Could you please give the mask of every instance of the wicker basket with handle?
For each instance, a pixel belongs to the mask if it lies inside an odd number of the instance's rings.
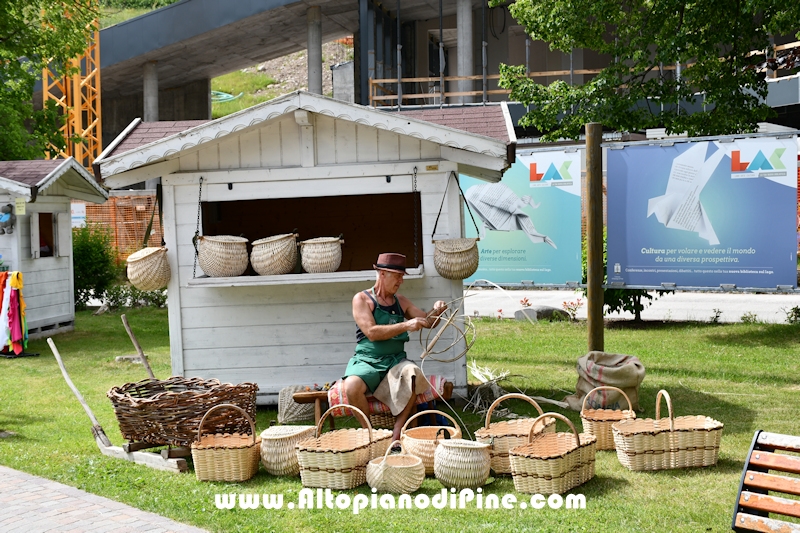
[[[170,268],[167,259],[167,248],[163,247],[147,247],[128,256],[127,261],[127,272],[128,278],[133,286],[142,291],[151,291],[163,288],[168,284],[171,274]]]
[[[656,400],[656,419],[630,419],[617,422],[612,425],[618,460],[626,467],[633,471],[712,466],[717,463],[723,426],[721,422],[706,416],[686,416],[674,417],[671,399],[666,390],[659,390]],[[663,396],[666,401],[669,413],[669,419],[660,419],[660,403]]]
[[[198,262],[204,273],[212,277],[233,277],[242,275],[248,268],[248,258],[247,247],[248,239],[241,237],[226,235],[220,236],[199,236],[198,241]]]
[[[297,234],[291,233],[273,236],[257,240],[252,243],[252,249],[250,257],[250,262],[254,270],[260,275],[280,275],[292,272],[295,268],[297,261]]]
[[[420,458],[424,466],[426,475],[434,475],[434,453],[437,446],[443,437],[436,435],[441,431],[447,431],[449,438],[457,439],[461,437],[462,432],[457,423],[451,416],[443,412],[434,410],[426,410],[415,414],[408,419],[401,430],[401,441],[410,454]],[[423,415],[431,415],[429,414],[442,415],[452,422],[454,426],[420,426],[412,428],[408,428],[409,424],[415,419]]]
[[[545,417],[555,417],[567,423],[572,432],[536,433],[532,429],[529,443],[512,449],[510,455],[512,474],[515,489],[519,492],[531,494],[561,494],[590,480],[595,474],[596,436],[583,433],[579,434],[570,420],[558,413],[546,413],[535,419],[534,424]]]
[[[434,246],[434,266],[439,275],[447,279],[456,280],[462,280],[471,276],[477,271],[479,264],[479,252],[477,244],[480,238],[469,238],[435,239],[436,231],[447,192],[446,188],[434,226],[432,234],[432,242]],[[451,172],[448,179],[454,179],[463,199],[464,195],[455,172]],[[478,230],[477,225],[468,204],[465,204],[475,227],[477,234]]]
[[[314,437],[316,426],[310,425],[304,425],[298,426],[289,425],[285,426],[272,426],[261,433],[261,461],[268,473],[278,476],[295,476],[299,474],[299,466],[296,451],[296,443]]]
[[[367,464],[366,477],[368,485],[380,492],[385,492],[401,494],[409,494],[419,489],[425,478],[425,469],[420,458],[405,452],[400,441],[393,441],[392,446],[396,443],[401,444],[401,454],[389,455],[391,448],[387,448],[383,457],[373,459]]]
[[[237,406],[230,404],[220,404],[210,409],[202,419],[197,430],[197,440],[191,444],[191,452],[197,479],[201,481],[221,481],[236,482],[248,480],[254,476],[258,469],[260,453],[261,438],[256,435],[255,426],[251,417],[243,410]],[[237,433],[229,434],[223,434],[203,435],[203,426],[206,419],[213,411],[231,409],[237,411],[250,424],[251,434],[247,435]]]
[[[611,386],[601,386],[593,389],[586,394],[584,398],[580,414],[583,424],[584,432],[597,436],[597,450],[615,450],[614,436],[612,429],[612,425],[618,421],[636,418],[636,413],[632,410],[630,400],[625,392],[618,388]],[[587,409],[586,403],[590,395],[600,390],[614,390],[621,394],[625,399],[628,405],[628,410],[612,409]]]
[[[328,273],[335,272],[341,264],[342,256],[342,251],[341,246],[345,241],[339,237],[322,237],[307,240],[299,243],[301,248],[301,263],[304,270],[309,273]]]
[[[328,410],[321,416],[316,428],[317,437],[299,442],[296,447],[301,479],[303,486],[344,490],[356,487],[366,482],[366,466],[369,461],[384,454],[390,443],[392,432],[388,430],[373,430],[366,415],[356,407],[346,404],[341,404]],[[366,422],[367,428],[333,430],[322,435],[323,422],[338,407],[348,408]]]
[[[528,443],[534,420],[533,418],[521,418],[491,423],[491,417],[495,409],[500,403],[509,399],[519,399],[524,400],[534,406],[541,416],[543,411],[536,401],[525,395],[516,393],[511,393],[502,396],[494,401],[488,409],[484,428],[475,432],[476,441],[490,444],[491,467],[495,474],[511,474],[511,467],[509,457],[509,451],[518,446]],[[555,418],[543,418],[533,433],[551,433],[555,431]]]

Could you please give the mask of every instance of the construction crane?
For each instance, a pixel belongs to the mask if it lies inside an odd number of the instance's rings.
[[[100,63],[99,30],[99,22],[96,18],[87,26],[88,42],[84,54],[70,61],[65,71],[73,73],[58,78],[49,68],[44,68],[42,77],[43,95],[43,103],[52,99],[61,110],[66,119],[60,131],[67,142],[65,151],[59,150],[58,155],[65,158],[71,156],[91,172],[92,163],[102,151]]]

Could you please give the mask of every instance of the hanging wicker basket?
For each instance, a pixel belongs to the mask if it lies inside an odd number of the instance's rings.
[[[383,457],[373,459],[367,464],[366,477],[368,485],[382,493],[409,494],[419,489],[425,478],[425,469],[420,458],[407,453],[400,441],[393,441],[392,446],[396,443],[401,444],[401,454],[389,455],[391,448],[387,448]]]
[[[597,436],[597,450],[616,450],[612,428],[613,424],[622,420],[635,419],[637,414],[632,410],[630,400],[625,392],[616,387],[610,386],[601,386],[593,389],[585,395],[580,413],[585,433],[591,434]],[[614,390],[621,394],[627,402],[628,406],[627,410],[601,408],[597,409],[587,408],[586,403],[589,396],[595,392],[601,390]]]
[[[502,396],[494,401],[488,409],[484,428],[475,432],[476,441],[490,444],[491,467],[495,474],[511,474],[511,468],[509,453],[511,449],[528,443],[535,418],[521,418],[491,423],[491,416],[497,406],[502,402],[509,399],[523,399],[535,407],[540,416],[544,413],[541,408],[533,399],[525,395],[516,393],[511,393]],[[555,418],[543,418],[535,429],[534,434],[555,432]]]
[[[434,472],[436,477],[445,488],[456,488],[457,490],[465,488],[478,488],[485,484],[490,474],[490,466],[489,445],[462,439],[442,439],[434,452]]]
[[[148,247],[131,254],[127,259],[127,272],[128,278],[133,286],[142,291],[151,291],[160,289],[166,287],[169,281],[171,274],[170,268],[167,259],[167,248],[163,247]]]
[[[408,419],[401,430],[401,439],[403,446],[407,449],[410,454],[420,458],[424,466],[426,475],[434,475],[434,453],[438,445],[444,439],[436,436],[441,431],[447,431],[451,439],[458,439],[462,436],[462,432],[455,420],[449,414],[436,410],[426,410],[415,414]],[[454,426],[420,426],[412,428],[408,428],[410,422],[420,416],[429,414],[441,415],[450,420]]]
[[[512,449],[509,453],[515,490],[522,493],[533,494],[561,494],[592,479],[595,474],[596,437],[585,433],[579,434],[570,420],[557,413],[546,413],[535,420],[538,421],[545,417],[555,417],[567,423],[572,432],[560,433],[535,434],[532,430],[529,443]]]
[[[479,264],[478,238],[460,238],[456,239],[434,240],[434,265],[438,273],[444,278],[454,280],[462,280],[470,277],[477,271]]]
[[[242,275],[248,268],[248,258],[247,247],[248,239],[235,236],[223,235],[221,236],[199,236],[198,241],[198,262],[204,273],[212,277],[233,277]]]
[[[261,276],[286,274],[293,271],[297,262],[297,234],[292,233],[273,236],[257,240],[252,243],[252,249],[250,257],[250,262],[254,270]]]
[[[329,273],[334,272],[339,268],[342,258],[342,251],[341,246],[345,241],[339,237],[321,237],[300,242],[302,268],[309,273]]]
[[[236,482],[245,481],[253,477],[258,470],[260,453],[261,438],[256,435],[255,426],[251,417],[243,409],[231,404],[221,404],[210,409],[202,419],[197,430],[197,440],[191,444],[191,452],[197,479],[201,481],[221,481]],[[202,435],[205,420],[212,412],[224,409],[232,409],[238,411],[250,425],[251,435],[235,433],[231,434],[224,434]]]

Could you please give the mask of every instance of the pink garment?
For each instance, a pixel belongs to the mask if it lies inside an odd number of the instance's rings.
[[[11,343],[15,354],[20,354],[23,350],[22,339],[23,341],[22,323],[20,319],[19,306],[19,291],[16,289],[11,289],[11,294],[9,308],[9,315],[8,317]]]

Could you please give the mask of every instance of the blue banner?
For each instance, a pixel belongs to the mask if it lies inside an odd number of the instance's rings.
[[[465,281],[466,285],[477,279],[486,279],[501,285],[531,281],[535,284],[560,285],[581,280],[581,203],[580,188],[581,152],[566,153],[562,150],[553,152],[538,152],[517,155],[516,162],[507,170],[499,183],[492,184],[462,175],[460,179],[466,200],[465,215],[466,237],[479,236],[480,261],[478,271]],[[478,226],[477,235],[466,206],[472,211]]]
[[[741,288],[774,288],[778,285],[796,287],[797,138],[752,137],[728,142],[707,141],[677,142],[671,146],[653,145],[628,145],[620,149],[607,149],[608,245],[607,277],[609,283],[618,282],[636,286],[660,287],[665,283],[683,287],[718,287],[731,284]]]

